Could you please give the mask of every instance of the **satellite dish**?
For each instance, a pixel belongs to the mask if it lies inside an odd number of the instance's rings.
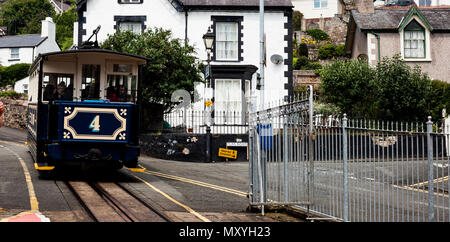
[[[277,64],[279,64],[283,62],[283,57],[281,55],[275,54],[273,55],[272,55],[270,59],[272,63]]]

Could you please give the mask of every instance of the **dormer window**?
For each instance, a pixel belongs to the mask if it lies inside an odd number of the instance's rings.
[[[424,58],[426,57],[425,38],[425,29],[415,20],[413,20],[405,27],[404,32],[404,57],[407,58]]]

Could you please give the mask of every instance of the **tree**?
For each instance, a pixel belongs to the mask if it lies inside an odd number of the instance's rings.
[[[1,23],[0,24],[8,27],[8,33],[13,35],[16,34],[33,34],[40,33],[41,29],[41,21],[49,16],[54,18],[55,11],[52,5],[46,0],[11,0],[3,4],[0,14]]]
[[[293,13],[293,17],[292,22],[293,20],[293,25],[294,31],[300,31],[301,29],[301,21],[303,17],[303,14],[302,13],[298,11],[294,11]]]
[[[76,22],[78,17],[75,7],[72,7],[66,11],[55,16],[54,20],[56,25],[56,41],[62,50],[66,50],[70,48],[72,46],[73,42],[73,32],[74,22]]]
[[[194,95],[194,82],[204,82],[200,74],[201,64],[194,55],[194,47],[179,39],[173,38],[170,30],[165,30],[161,28],[152,28],[139,35],[129,31],[118,31],[113,35],[108,35],[108,38],[101,44],[101,48],[133,54],[151,58],[147,65],[143,71],[143,83],[141,91],[144,106],[151,107],[155,107],[155,104],[162,105],[162,110],[168,110],[174,107],[175,103],[171,102],[172,93],[179,89],[188,91],[191,95],[191,99]]]
[[[374,87],[374,78],[376,70],[368,64],[364,62],[360,62],[356,60],[350,61],[337,61],[330,65],[318,71],[321,78],[320,91],[323,96],[322,101],[335,104],[340,110],[353,118],[375,118],[376,112],[376,107],[373,105],[375,100]]]
[[[432,90],[431,80],[426,74],[422,73],[419,65],[412,68],[403,61],[398,54],[391,58],[384,57],[382,61],[377,66],[376,85],[377,93],[377,105],[380,110],[380,118],[390,120],[417,121],[425,121],[427,116],[431,114],[429,105],[431,98],[440,98],[431,96]]]

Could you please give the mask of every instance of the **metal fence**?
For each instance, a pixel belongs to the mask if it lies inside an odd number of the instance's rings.
[[[353,120],[346,118],[321,118],[311,115],[314,101],[310,98],[296,101],[285,105],[298,108],[288,112],[281,107],[253,114],[250,129],[250,203],[255,205],[278,204],[294,205],[330,218],[346,221],[369,222],[391,222],[450,221],[449,179],[450,167],[450,122],[443,124],[436,124],[430,120],[426,123],[387,122],[383,121]],[[302,109],[296,104],[303,103]]]
[[[202,134],[206,133],[207,122],[210,126],[212,134],[244,134],[248,132],[248,117],[247,113],[227,111],[213,111],[186,109],[181,108],[173,110],[171,112],[164,114],[164,118],[166,125],[163,129],[166,131],[171,131],[191,133]]]

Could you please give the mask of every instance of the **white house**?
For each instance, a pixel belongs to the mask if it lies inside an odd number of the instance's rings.
[[[0,66],[8,66],[20,63],[27,63],[31,64],[36,57],[41,53],[60,51],[60,49],[56,41],[56,28],[52,18],[48,17],[42,22],[41,34],[33,34],[9,36],[0,36]],[[27,93],[28,89],[28,77],[17,82],[15,86],[15,91],[21,93]]]
[[[139,33],[150,27],[160,27],[171,30],[174,38],[189,39],[189,43],[195,46],[198,59],[206,61],[207,55],[202,38],[210,26],[216,38],[212,54],[212,80],[211,85],[214,90],[215,108],[230,111],[247,112],[250,90],[255,90],[259,65],[259,0],[237,1],[233,0],[128,0],[81,0],[77,2],[78,23],[75,23],[74,44],[79,45],[88,39],[97,26],[102,25],[97,39],[100,43],[106,39],[108,34],[112,34],[118,30],[130,30]],[[292,4],[290,0],[283,0],[275,1],[265,0],[265,9],[266,56],[265,81],[265,103],[273,102],[292,95]],[[274,63],[269,60],[274,54],[283,57],[281,63]],[[203,88],[201,84],[197,89],[202,93]]]
[[[9,66],[13,64],[22,63],[32,63],[35,58],[41,53],[51,52],[56,51],[61,51],[56,41],[56,28],[52,18],[48,17],[42,22],[41,34],[32,34],[22,35],[6,36],[0,37],[0,66]]]

